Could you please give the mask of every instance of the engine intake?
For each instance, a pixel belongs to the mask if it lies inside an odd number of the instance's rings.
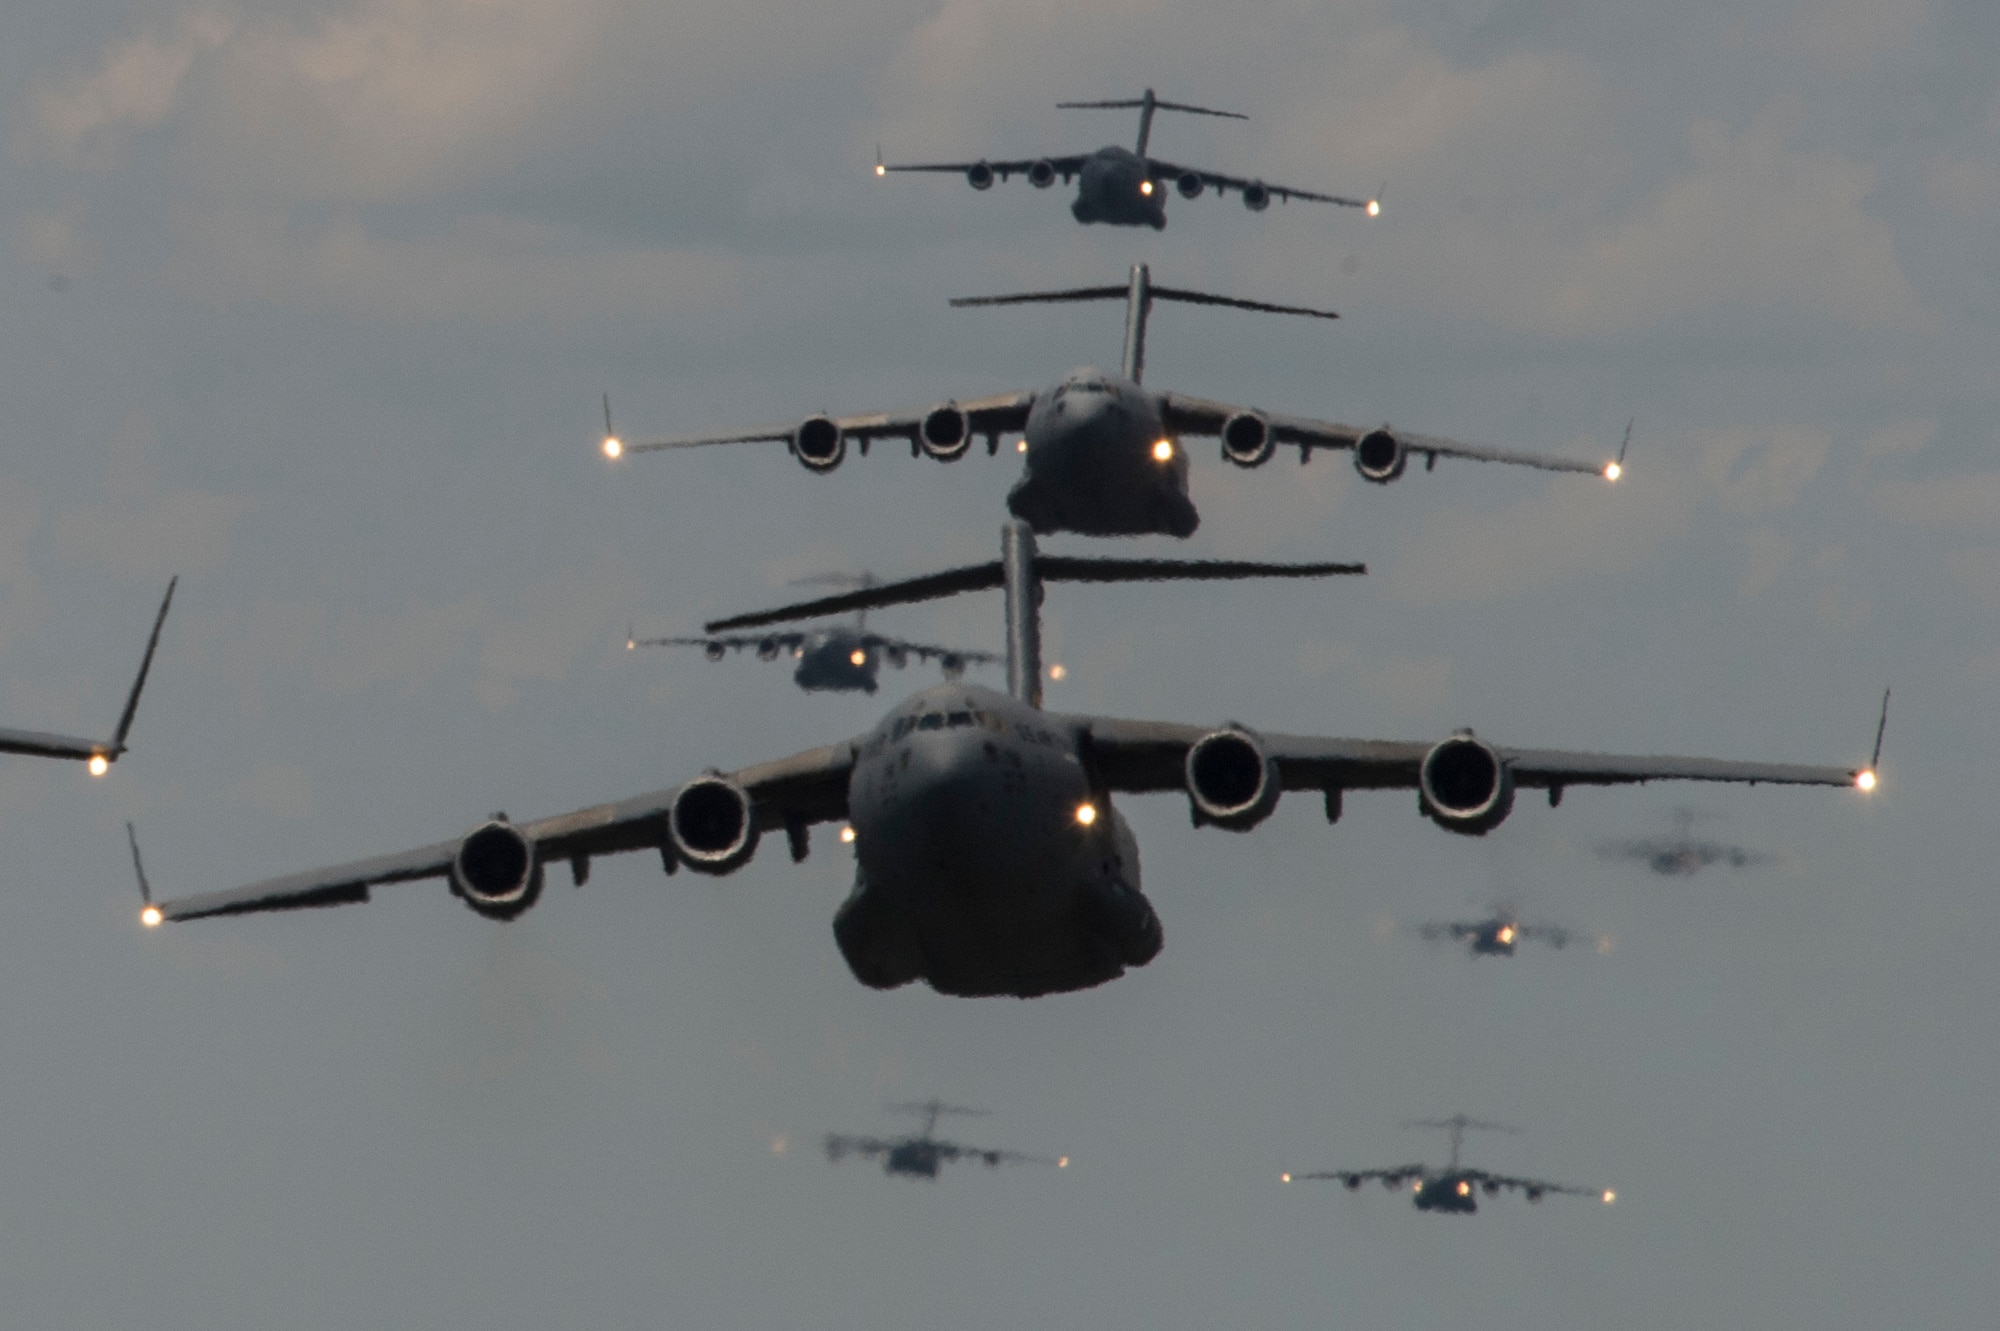
[[[1386,429],[1378,429],[1363,435],[1354,448],[1354,464],[1357,471],[1364,479],[1377,484],[1387,484],[1402,476],[1407,464],[1407,452],[1395,435]]]
[[[1038,189],[1045,189],[1050,187],[1056,179],[1058,174],[1054,164],[1046,159],[1035,161],[1030,167],[1027,173],[1028,181]]]
[[[963,456],[969,449],[972,439],[972,431],[968,415],[954,404],[947,403],[934,409],[923,418],[919,435],[919,442],[924,452],[934,459],[944,462],[953,461]]]
[[[475,912],[487,918],[502,921],[514,919],[536,903],[543,886],[543,872],[530,839],[503,818],[481,824],[462,840],[448,870],[451,890]]]
[[[974,190],[984,191],[990,189],[994,183],[995,175],[991,167],[985,161],[980,161],[969,168],[966,173],[968,182]]]
[[[1268,208],[1271,199],[1270,190],[1260,181],[1253,181],[1243,189],[1243,200],[1245,207],[1254,212],[1261,212]]]
[[[1220,433],[1222,453],[1225,458],[1239,467],[1250,468],[1261,466],[1271,458],[1275,449],[1275,442],[1267,419],[1259,413],[1246,411],[1231,415],[1222,425]]]
[[[790,443],[792,454],[809,470],[822,473],[833,471],[845,458],[846,440],[838,424],[828,417],[821,415],[810,417],[800,424],[794,432]]]
[[[714,875],[727,874],[744,865],[755,852],[759,836],[749,795],[739,786],[719,776],[704,776],[687,783],[675,796],[669,811],[669,833],[678,857],[692,869]]]
[[[1247,830],[1262,822],[1275,809],[1281,789],[1276,765],[1253,736],[1234,728],[1209,733],[1190,746],[1185,759],[1185,780],[1195,825],[1211,824],[1235,831]]]
[[[1181,197],[1191,200],[1197,198],[1204,192],[1205,184],[1199,174],[1190,171],[1181,175],[1176,182],[1176,188]]]
[[[1498,825],[1511,813],[1515,790],[1512,774],[1493,748],[1466,730],[1434,746],[1420,764],[1418,785],[1421,811],[1445,829],[1467,836],[1483,835]]]

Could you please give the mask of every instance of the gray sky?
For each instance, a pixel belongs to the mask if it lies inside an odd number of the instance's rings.
[[[20,1326],[1092,1326],[1874,1326],[1978,1324],[1993,1306],[1995,912],[1988,855],[1999,629],[2000,8],[1970,0],[1260,4],[540,0],[76,1],[16,6],[0,56],[0,721],[96,731],[111,724],[165,577],[185,575],[130,757],[100,784],[68,764],[0,760],[0,1062],[6,1319]],[[1577,791],[1468,843],[1421,821],[1407,795],[1353,796],[1337,829],[1296,798],[1251,836],[1191,830],[1176,798],[1127,800],[1168,942],[1158,962],[1098,991],[1025,1003],[865,991],[845,973],[828,928],[852,870],[827,834],[802,868],[775,852],[715,883],[626,856],[504,928],[473,917],[436,885],[383,891],[368,908],[140,932],[119,823],[135,818],[160,890],[190,892],[449,836],[495,809],[536,817],[858,733],[892,700],[804,698],[781,669],[621,650],[625,625],[679,632],[825,566],[900,575],[991,555],[1012,459],[922,465],[888,450],[815,479],[770,446],[606,467],[592,452],[601,389],[632,431],[729,425],[1029,386],[1119,351],[1116,309],[950,311],[948,295],[1116,280],[1139,258],[1164,282],[1338,307],[1338,326],[1166,306],[1153,323],[1152,381],[1276,408],[1597,457],[1639,418],[1627,485],[1449,464],[1377,492],[1336,458],[1239,474],[1198,448],[1199,555],[1368,559],[1376,576],[1323,587],[1055,589],[1048,605],[1054,706],[1409,739],[1468,723],[1501,742],[1838,762],[1863,759],[1882,683],[1896,685],[1882,792]],[[1131,136],[1128,116],[1051,108],[1146,86],[1253,121],[1161,118],[1160,153],[1307,187],[1386,192],[1387,215],[1174,200],[1164,235],[1077,228],[1053,191],[871,177],[871,159],[1080,150]],[[1471,1144],[1476,1164],[1618,1188],[1619,1205],[1498,1203],[1472,1222],[1417,1215],[1402,1197],[1277,1184],[1279,1170],[1437,1159],[1444,1145],[1395,1124],[1460,1109],[1531,1129]],[[1074,1156],[1069,1171],[960,1172],[929,1188],[819,1158],[824,1130],[880,1130],[879,1102],[938,1095],[995,1109],[967,1139]],[[1682,802],[1724,815],[1703,828],[1782,853],[1779,869],[1667,882],[1595,857],[1597,840],[1665,827]],[[1614,951],[1475,962],[1396,931],[1497,899],[1618,940]],[[997,646],[992,597],[882,616],[896,632]]]

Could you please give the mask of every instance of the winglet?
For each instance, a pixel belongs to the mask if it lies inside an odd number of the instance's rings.
[[[1636,421],[1636,416],[1629,419],[1615,460],[1607,464],[1603,470],[1604,477],[1610,481],[1617,481],[1623,474],[1627,453]]]
[[[603,395],[603,410],[605,426],[604,436],[601,443],[601,450],[607,459],[616,460],[623,454],[624,446],[614,428],[607,390]]]
[[[1886,724],[1886,718],[1891,689],[1885,688],[1873,749],[1868,766],[1855,775],[1855,785],[1864,791],[1872,791],[1878,784],[1877,772]]]
[[[136,841],[136,835],[133,824],[128,821],[126,825],[133,863],[142,900],[141,921],[146,928],[155,928],[164,921],[164,914],[154,902]]]
[[[135,717],[137,707],[152,664],[165,620],[167,616],[178,580],[176,576],[171,578],[151,632],[138,672],[113,736],[105,752],[94,756],[91,764],[93,772],[97,772],[99,758],[108,765],[126,750],[126,741]]]
[[[1386,193],[1386,180],[1376,192],[1364,205],[1366,214],[1371,218],[1378,217],[1382,214],[1383,203]]]
[[[876,161],[874,171],[878,177],[886,175],[886,167],[883,159],[881,147],[879,141],[876,145]]]

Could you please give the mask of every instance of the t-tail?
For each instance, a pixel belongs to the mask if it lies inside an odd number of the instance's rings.
[[[1143,158],[1147,155],[1154,112],[1160,109],[1243,120],[1248,119],[1246,115],[1160,100],[1149,86],[1141,98],[1097,101],[1061,102],[1057,104],[1058,109],[1112,109],[1139,108],[1141,113],[1135,154]]]
[[[1006,592],[1008,687],[1013,696],[1038,708],[1043,701],[1039,611],[1043,586],[1050,582],[1130,582],[1236,580],[1252,578],[1309,578],[1366,574],[1367,565],[1356,563],[1273,563],[1249,561],[1098,558],[1042,555],[1027,522],[1012,518],[1002,526],[1002,559],[710,622],[703,628],[711,634],[888,606],[915,603],[978,590],[1001,588]]]
[[[1329,319],[1339,319],[1338,312],[1223,296],[1190,290],[1153,285],[1147,264],[1134,264],[1126,286],[1109,286],[952,299],[950,305],[961,308],[1038,303],[1066,303],[1123,299],[1127,302],[1125,341],[1121,369],[1122,376],[1135,383],[1143,379],[1147,323],[1154,301],[1163,300]]]

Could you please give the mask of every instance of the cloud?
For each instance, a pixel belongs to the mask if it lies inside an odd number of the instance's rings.
[[[1798,6],[1794,19],[1786,26],[1779,46],[1786,51],[1800,55],[1829,72],[1845,74],[1862,71],[1889,57],[1899,55],[1933,38],[1934,28],[1930,0],[1811,0]]]
[[[1988,160],[1972,158],[1956,158],[1940,154],[1929,158],[1924,165],[1921,178],[1926,195],[1943,211],[1953,216],[1981,218],[1990,217],[2000,210],[2000,167]]]
[[[157,438],[150,420],[139,412],[128,416],[110,442],[103,501],[64,513],[56,529],[58,548],[65,558],[102,568],[120,576],[148,582],[171,573],[198,575],[219,567],[227,551],[236,520],[252,506],[248,498],[164,484],[156,459]]]
[[[1982,530],[2000,526],[2000,472],[1988,471],[1907,479],[1892,476],[1877,483],[1874,492],[1874,507],[1888,519],[1931,530]]]
[[[213,9],[203,8],[184,14],[168,36],[143,35],[113,46],[91,73],[43,82],[31,96],[33,108],[21,146],[28,151],[39,151],[79,167],[101,169],[115,165],[131,132],[162,125],[179,106],[183,87],[198,55],[226,43],[234,30],[232,22]]]

